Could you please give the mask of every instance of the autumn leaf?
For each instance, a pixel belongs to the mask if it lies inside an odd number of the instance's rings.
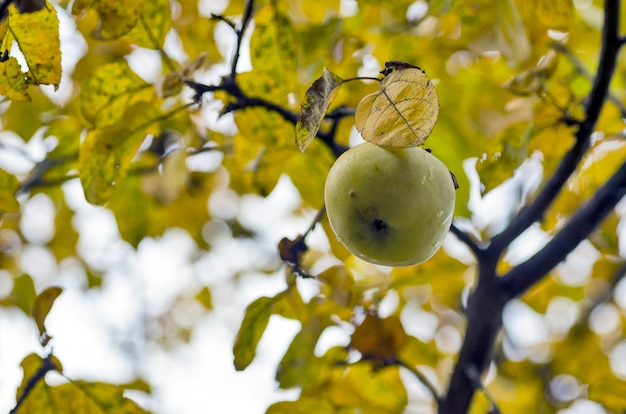
[[[138,18],[138,21],[129,33],[125,35],[125,38],[135,45],[151,49],[161,49],[165,42],[166,37],[171,25],[170,2],[167,0],[151,0],[137,3],[141,3],[141,13]],[[132,22],[131,18],[128,23]]]
[[[265,297],[260,297],[247,307],[241,326],[235,340],[233,351],[235,368],[240,371],[245,369],[251,363],[255,356],[256,352],[256,348],[268,324],[273,308],[275,298]]]
[[[75,0],[72,6],[72,14],[77,17],[82,17],[91,9],[97,12],[99,19],[99,25],[93,33],[94,38],[105,40],[116,39],[130,32],[136,26],[143,8],[143,0],[128,1],[120,0]]]
[[[7,61],[1,63],[0,68],[0,94],[11,100],[20,101],[30,101],[30,96],[27,91],[28,89],[28,84],[27,79],[18,62],[14,57],[10,57]]]
[[[107,126],[89,131],[80,146],[79,153],[79,165],[81,182],[88,202],[101,205],[107,202],[113,194],[114,187],[121,179],[125,178],[131,163],[146,135],[149,131],[152,118],[156,117],[155,110],[151,105],[145,102],[138,102],[125,113],[126,125]]]
[[[399,414],[405,412],[408,397],[407,392],[400,377],[398,367],[388,367],[378,370],[370,364],[360,363],[351,366],[338,378],[333,381],[328,388],[330,400],[338,407],[349,407],[358,409],[351,412]]]
[[[9,32],[18,45],[28,66],[27,81],[35,85],[48,84],[58,86],[61,78],[61,55],[59,33],[59,23],[55,7],[47,2],[46,6],[35,12],[23,13],[11,12],[9,18]],[[33,30],[36,26],[37,30]]]
[[[103,126],[115,124],[123,118],[125,109],[140,101],[150,101],[154,99],[154,90],[134,72],[131,69],[126,61],[121,61],[104,65],[95,70],[84,83],[81,89],[81,111],[85,118],[96,126]]]
[[[319,130],[320,124],[337,92],[343,81],[339,76],[325,68],[324,69],[322,76],[316,80],[307,91],[301,105],[301,113],[296,125],[296,141],[301,151],[304,151]]]
[[[352,335],[350,346],[361,353],[365,358],[383,362],[396,357],[407,341],[407,337],[399,318],[395,316],[391,316],[384,318],[380,318],[376,315],[367,315],[364,321],[357,327]]]
[[[62,293],[63,289],[59,287],[50,287],[46,289],[36,297],[33,307],[32,314],[40,333],[40,339],[42,346],[45,346],[51,338],[45,327],[45,320],[54,303],[58,296]]]
[[[355,117],[356,127],[364,139],[379,145],[404,148],[421,145],[427,139],[437,120],[439,108],[438,96],[434,86],[422,70],[412,66],[393,70],[385,76],[381,83],[381,90],[366,96],[360,101],[357,107]]]
[[[11,414],[25,414],[29,413],[48,414],[54,414],[60,411],[75,414],[139,414],[147,413],[131,400],[123,396],[124,388],[113,385],[99,382],[91,383],[80,381],[73,381],[55,386],[49,386],[44,379],[47,373],[51,371],[62,372],[61,363],[53,355],[43,359],[32,353],[21,362],[24,373],[24,379],[21,386],[18,390],[18,402]]]
[[[19,203],[16,198],[16,192],[20,186],[16,176],[0,168],[0,212],[4,212],[11,213],[19,211],[20,207]]]

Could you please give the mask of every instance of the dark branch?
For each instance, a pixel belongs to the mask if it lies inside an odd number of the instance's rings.
[[[42,380],[49,371],[56,370],[60,370],[52,359],[52,355],[48,355],[45,359],[42,360],[42,365],[33,375],[28,381],[23,390],[16,403],[15,407],[11,410],[9,414],[15,414],[19,408],[40,380]]]
[[[237,41],[236,48],[231,68],[231,76],[234,80],[236,74],[237,67],[240,56],[243,39],[246,30],[249,23],[252,18],[253,12],[253,8],[254,0],[247,0],[246,4],[246,8],[244,14],[241,26],[237,32]]]
[[[242,109],[253,107],[261,107],[277,113],[283,117],[287,121],[295,125],[299,118],[297,113],[290,111],[279,105],[261,98],[250,97],[243,95],[235,102],[228,104],[222,113],[227,113]]]
[[[604,24],[599,65],[592,89],[585,103],[585,109],[586,117],[576,133],[576,143],[563,158],[554,173],[545,184],[534,201],[523,209],[519,213],[504,231],[493,238],[489,249],[500,254],[516,238],[532,224],[542,219],[547,210],[576,169],[590,145],[590,137],[593,132],[602,108],[608,94],[609,85],[614,73],[618,53],[622,43],[618,33],[620,5],[619,0],[606,0],[604,10]]]
[[[460,230],[453,222],[449,231],[453,234],[471,250],[478,260],[484,253],[484,251],[470,236],[470,235],[461,230]]]
[[[626,162],[617,171],[597,192],[585,205],[572,215],[569,222],[561,231],[556,234],[552,240],[530,259],[512,269],[502,277],[501,281],[507,300],[521,295],[541,279],[559,263],[565,259],[569,253],[577,247],[580,242],[587,238],[592,231],[603,222],[607,215],[613,210],[615,206],[626,194]]]

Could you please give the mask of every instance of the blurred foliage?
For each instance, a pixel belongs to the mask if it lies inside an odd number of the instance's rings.
[[[387,61],[404,61],[423,69],[439,97],[439,115],[426,146],[449,167],[459,182],[455,217],[465,223],[478,241],[491,235],[471,209],[469,170],[476,168],[482,197],[498,190],[530,159],[540,163],[547,178],[573,143],[585,96],[590,92],[600,46],[602,2],[562,0],[439,0],[423,1],[258,0],[253,3],[251,24],[240,26],[248,9],[243,0],[232,0],[210,17],[190,0],[150,1],[78,0],[71,3],[50,1],[36,13],[21,13],[12,5],[0,26],[1,48],[8,59],[0,64],[0,92],[5,98],[0,106],[0,267],[11,283],[0,298],[1,308],[16,308],[30,315],[35,305],[35,324],[45,336],[44,320],[60,290],[37,292],[52,282],[33,279],[21,260],[30,246],[44,247],[59,263],[72,257],[85,271],[84,289],[99,289],[107,275],[79,247],[81,237],[74,224],[80,214],[63,184],[80,180],[86,201],[113,213],[121,238],[133,248],[174,228],[184,229],[204,252],[215,248],[211,229],[219,227],[233,237],[260,241],[234,214],[212,218],[211,199],[221,192],[268,197],[282,177],[288,177],[302,196],[296,214],[322,209],[324,181],[338,147],[313,137],[319,132],[346,147],[354,130],[353,110],[366,94],[381,95],[374,81],[344,81],[358,76],[377,77]],[[465,328],[464,301],[476,281],[476,264],[455,249],[440,250],[430,261],[418,266],[390,270],[362,263],[343,249],[323,217],[320,226],[329,243],[327,251],[308,250],[286,269],[286,289],[272,297],[260,296],[248,306],[234,342],[234,369],[243,370],[255,360],[256,348],[273,316],[299,321],[300,327],[275,371],[278,388],[301,390],[298,400],[272,404],[267,413],[402,413],[414,406],[435,412],[435,398],[429,393],[409,394],[417,382],[441,393],[445,388]],[[618,229],[624,226],[617,211],[589,238],[597,257],[588,273],[572,282],[573,265],[560,267],[521,300],[537,315],[546,333],[535,343],[516,343],[505,334],[498,344],[484,393],[477,394],[471,412],[485,413],[496,403],[504,413],[555,412],[579,399],[592,399],[614,413],[626,410],[623,388],[626,372],[612,366],[612,352],[626,343],[624,301],[611,294],[623,275]],[[626,63],[622,55],[589,152],[540,225],[547,236],[554,234],[626,159],[623,131]],[[57,357],[30,355],[23,360],[24,381],[17,391],[18,412],[76,412],[145,412],[122,395],[123,386],[74,380],[51,386],[43,379],[49,371],[63,372]],[[25,207],[36,194],[52,203],[54,235],[39,241],[25,230]],[[74,35],[87,45],[74,67],[61,68],[60,14],[77,25]],[[170,307],[196,305],[209,313],[220,304],[210,286],[198,286],[197,291],[179,297]],[[153,321],[184,342],[190,339],[196,320],[184,327],[167,312]],[[595,310],[609,303],[617,308],[620,322],[606,332],[590,322]],[[235,43],[249,35],[250,70],[232,67]],[[138,51],[158,54],[153,79],[130,63]],[[349,340],[320,351],[318,341],[328,329],[340,329]],[[206,81],[214,88],[194,97],[185,81]],[[295,133],[299,103],[309,105],[305,129]],[[313,295],[301,295],[299,276],[312,277]],[[200,167],[193,160],[219,153],[218,164]],[[513,200],[515,212],[534,195],[530,191]],[[38,85],[62,86],[63,99]],[[284,270],[265,262],[256,269],[268,273]],[[12,156],[26,158],[28,168],[5,161]],[[345,115],[322,120],[324,113],[343,110]],[[514,260],[505,256],[499,269],[514,267]],[[27,149],[37,142],[45,153],[37,155]],[[156,334],[147,339],[163,344],[164,338]],[[331,256],[333,265],[318,269]]]

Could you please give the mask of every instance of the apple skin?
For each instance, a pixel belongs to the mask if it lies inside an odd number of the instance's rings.
[[[339,241],[354,255],[366,261],[376,264],[397,267],[409,266],[421,263],[432,257],[440,247],[451,225],[455,200],[455,187],[449,171],[441,161],[420,147],[404,148],[383,147],[367,142],[349,149],[337,159],[330,170],[325,183],[325,200],[327,213],[330,224]]]

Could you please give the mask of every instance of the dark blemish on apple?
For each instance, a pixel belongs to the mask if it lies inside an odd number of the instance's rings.
[[[348,194],[350,198],[354,198],[356,195],[354,190],[349,190],[349,193]]]
[[[373,229],[377,232],[383,232],[387,229],[387,225],[382,219],[378,218],[373,218],[370,222],[371,225]]]

